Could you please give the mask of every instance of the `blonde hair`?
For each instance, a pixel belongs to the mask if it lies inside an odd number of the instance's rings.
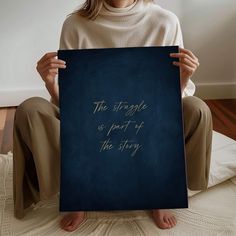
[[[77,10],[73,13],[72,14],[76,13],[81,15],[82,16],[87,18],[93,20],[97,17],[103,5],[103,2],[107,0],[86,0],[82,6]],[[154,0],[143,0],[147,2],[153,1]]]

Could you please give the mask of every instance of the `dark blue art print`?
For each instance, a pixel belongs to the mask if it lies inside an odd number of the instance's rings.
[[[170,53],[178,52],[178,46],[168,47],[145,47],[111,48],[69,50],[58,50],[58,57],[66,62],[67,68],[59,70],[60,111],[61,129],[61,172],[60,211],[94,211],[159,209],[184,208],[188,207],[185,166],[185,158],[182,113],[182,100],[181,96],[179,68],[172,64],[174,59],[169,56]]]

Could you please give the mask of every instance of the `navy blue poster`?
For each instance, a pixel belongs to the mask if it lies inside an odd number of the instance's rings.
[[[69,50],[58,50],[58,57],[66,62],[67,68],[59,70],[60,117],[61,123],[61,172],[60,211],[94,211],[184,208],[188,207],[186,182],[185,163],[184,141],[182,117],[182,101],[181,97],[179,68],[172,64],[174,59],[169,56],[170,53],[178,52],[178,46],[168,47],[146,47],[112,48]]]

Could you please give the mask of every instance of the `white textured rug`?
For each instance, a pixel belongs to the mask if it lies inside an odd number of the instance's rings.
[[[189,209],[173,210],[178,221],[177,225],[173,229],[165,230],[161,230],[156,227],[153,221],[149,211],[134,211],[100,212],[88,212],[87,218],[77,231],[70,234],[59,229],[59,221],[61,217],[58,211],[58,198],[45,202],[41,202],[31,209],[23,220],[18,220],[14,218],[13,213],[12,178],[12,154],[4,155],[0,155],[0,236],[16,235],[41,236],[55,235],[56,236],[66,235],[97,236],[124,236],[153,236],[163,235],[178,236],[213,236],[217,235],[228,236],[236,236],[236,177],[223,181],[227,178],[225,174],[221,175],[213,171],[225,164],[219,163],[216,153],[224,155],[229,152],[226,156],[232,154],[230,157],[235,163],[228,165],[229,163],[226,158],[222,158],[231,171],[231,176],[236,174],[235,170],[236,160],[236,142],[225,138],[219,134],[215,134],[214,143],[214,154],[212,174],[211,178],[219,182],[224,181],[224,182],[213,187],[204,192],[199,193],[193,196],[189,200]],[[217,183],[213,181],[211,186]],[[225,147],[227,149],[221,154]]]

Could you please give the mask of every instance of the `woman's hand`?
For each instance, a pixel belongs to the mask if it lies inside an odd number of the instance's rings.
[[[65,61],[60,60],[56,58],[57,54],[57,52],[49,52],[51,53],[47,53],[38,61],[36,69],[45,83],[45,85],[49,92],[52,98],[53,103],[57,104],[58,106],[59,100],[59,91],[57,83],[55,82],[55,78],[58,73],[58,69],[61,68],[66,68]]]
[[[57,54],[57,52],[49,52],[51,53],[47,53],[38,61],[36,69],[45,83],[54,83],[55,78],[58,73],[58,68],[66,68],[65,62],[56,58]]]
[[[175,61],[173,64],[180,67],[180,71],[181,87],[181,91],[183,92],[190,78],[195,72],[196,70],[199,66],[200,65],[198,59],[191,51],[186,49],[180,48],[180,52],[178,53],[171,53],[170,56],[174,58],[179,58],[179,62]]]

